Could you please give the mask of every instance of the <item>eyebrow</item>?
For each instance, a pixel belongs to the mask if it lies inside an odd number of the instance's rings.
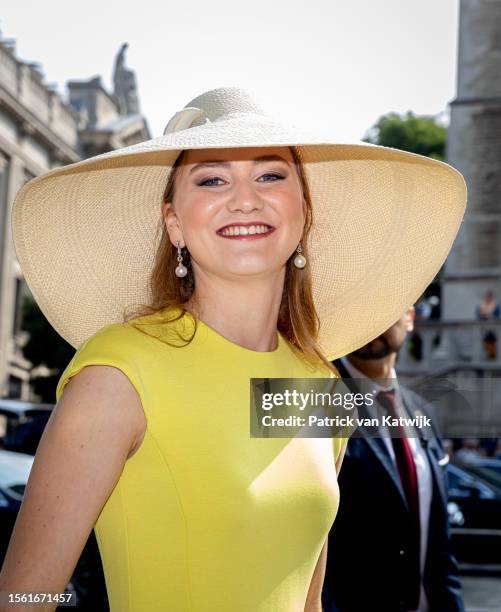
[[[213,160],[211,161],[207,161],[201,162],[192,167],[189,174],[202,167],[210,167],[217,166],[230,167],[231,163],[223,160]],[[281,161],[286,163],[290,163],[286,159],[281,156],[277,155],[265,155],[257,157],[252,161],[255,164],[271,161]]]

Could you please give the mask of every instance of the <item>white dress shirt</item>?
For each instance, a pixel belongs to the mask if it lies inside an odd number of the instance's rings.
[[[409,436],[408,440],[416,467],[418,484],[420,524],[420,536],[421,588],[420,600],[418,608],[409,612],[429,612],[429,607],[423,585],[423,576],[426,557],[430,511],[432,496],[432,482],[431,469],[425,453],[418,438],[414,436]],[[346,357],[342,357],[341,361],[353,378],[367,381],[367,389],[375,396],[379,391],[394,389],[397,409],[397,413],[402,416],[408,416],[402,401],[396,371],[392,367],[391,376],[393,381],[391,385],[386,387],[381,386],[374,380],[370,379],[353,365]],[[392,460],[396,462],[393,446],[389,430],[386,426],[382,425],[378,428]],[[371,408],[366,405],[367,410]]]

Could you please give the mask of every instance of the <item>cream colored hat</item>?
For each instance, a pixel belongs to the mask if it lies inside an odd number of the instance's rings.
[[[330,360],[355,350],[385,331],[418,299],[444,263],[462,221],[466,204],[466,187],[462,174],[447,164],[422,156],[366,143],[340,144],[295,126],[285,125],[268,116],[245,90],[231,87],[211,90],[196,97],[170,119],[163,136],[56,169],[27,183],[18,193],[12,211],[13,238],[18,260],[28,285],[41,310],[58,333],[75,347],[106,324],[122,321],[123,309],[149,302],[149,278],[157,245],[154,237],[161,214],[162,195],[172,166],[182,149],[297,145],[300,149],[312,195],[314,221],[308,244],[315,303],[321,322],[319,343]]]

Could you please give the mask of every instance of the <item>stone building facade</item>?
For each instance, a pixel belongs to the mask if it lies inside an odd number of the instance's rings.
[[[124,66],[125,44],[121,49],[115,62],[114,93],[108,93],[97,76],[85,81],[72,81],[68,82],[69,100],[64,100],[50,84],[45,83],[39,65],[23,61],[17,57],[13,40],[3,38],[0,33],[0,396],[31,400],[29,381],[33,365],[23,357],[22,346],[26,339],[20,328],[23,297],[30,294],[17,261],[11,234],[10,215],[15,194],[29,180],[40,174],[59,166],[69,164],[90,156],[151,138],[147,123],[140,112],[134,74]],[[134,100],[135,104],[127,104],[127,100]]]

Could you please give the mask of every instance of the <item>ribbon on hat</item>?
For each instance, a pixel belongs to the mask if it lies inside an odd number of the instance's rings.
[[[194,107],[186,107],[175,114],[169,121],[163,133],[165,135],[190,128],[195,126],[202,125],[206,123],[211,123],[204,110]]]

